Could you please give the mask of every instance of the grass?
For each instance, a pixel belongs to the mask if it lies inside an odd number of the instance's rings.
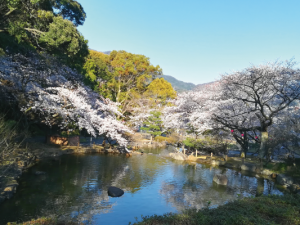
[[[38,219],[25,222],[22,223],[12,222],[7,223],[7,225],[76,225],[80,224],[84,225],[82,223],[68,222],[64,222],[60,221],[60,222],[55,219],[50,218],[46,217],[40,217],[42,218],[38,218]]]
[[[217,225],[254,225],[279,224],[286,225],[291,224],[295,225],[300,224],[300,195],[291,195],[277,196],[274,195],[270,196],[263,196],[254,198],[246,198],[223,205],[213,209],[205,208],[197,212],[196,210],[191,209],[187,210],[180,214],[172,213],[165,214],[161,216],[155,215],[142,217],[142,222],[135,223],[141,225],[149,225],[170,224],[177,225],[181,224],[190,225],[194,224]]]
[[[22,223],[10,222],[6,224],[8,225],[49,225],[56,224],[56,221],[50,218],[43,217],[38,219]]]

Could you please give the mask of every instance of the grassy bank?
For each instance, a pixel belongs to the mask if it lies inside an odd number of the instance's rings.
[[[290,224],[295,225],[300,224],[300,195],[294,195],[276,196],[264,196],[253,198],[246,198],[232,202],[214,209],[210,209],[206,208],[197,212],[196,210],[189,209],[181,214],[169,213],[162,216],[157,216],[157,215],[142,217],[143,221],[135,224],[141,225],[176,224],[180,225],[184,224],[189,225],[195,224],[212,225],[253,225],[259,224],[263,225],[270,224],[282,224],[286,225]]]

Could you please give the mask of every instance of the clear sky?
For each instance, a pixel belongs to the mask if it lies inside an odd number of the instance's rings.
[[[253,64],[257,65],[270,61],[290,59],[294,57],[296,61],[300,61],[300,0],[150,0],[79,0],[87,14],[87,18],[83,26],[78,27],[80,31],[89,42],[89,47],[98,51],[123,50],[137,54],[142,54],[150,58],[152,64],[161,66],[164,74],[173,76],[180,80],[197,84],[213,81],[219,78],[220,74],[229,73],[234,70],[240,70]]]

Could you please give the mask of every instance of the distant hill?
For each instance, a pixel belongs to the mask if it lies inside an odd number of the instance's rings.
[[[196,87],[196,85],[192,83],[185,82],[178,80],[175,78],[169,75],[163,75],[162,77],[170,83],[177,92],[182,92],[192,90]]]
[[[192,90],[200,90],[206,85],[214,83],[215,82],[207,82],[209,83],[205,83],[196,85],[194,89]]]

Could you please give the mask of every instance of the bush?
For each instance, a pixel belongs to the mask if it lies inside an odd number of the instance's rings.
[[[225,143],[220,139],[209,136],[205,136],[205,138],[201,139],[196,139],[188,137],[183,141],[183,144],[193,150],[200,150],[208,152],[213,152],[214,154],[219,153],[223,153],[227,152],[227,143]]]
[[[173,144],[177,143],[176,142],[172,137],[166,137],[160,136],[156,136],[154,139],[155,141],[160,142],[167,142]]]

